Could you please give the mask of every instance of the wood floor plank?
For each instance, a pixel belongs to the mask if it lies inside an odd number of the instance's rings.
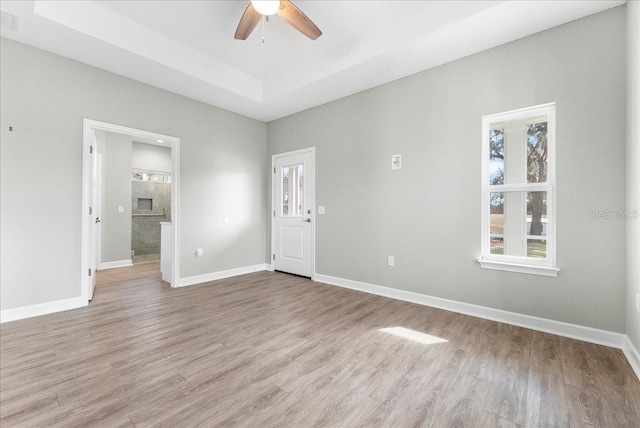
[[[477,426],[480,427],[503,428],[518,428],[518,425],[508,420],[486,411],[481,414]]]
[[[33,420],[42,416],[48,417],[60,407],[55,393],[47,393],[43,394],[37,393],[33,393],[26,397],[22,397],[19,401],[15,400],[11,402],[5,402],[4,396],[0,396],[2,403],[2,408],[0,414],[0,420],[3,426],[15,427],[24,426],[33,426]]]
[[[486,320],[480,320],[475,324],[479,334],[469,340],[462,341],[462,346],[473,354],[473,360],[468,373],[481,379],[492,382],[498,369],[500,360],[499,356],[501,352],[504,338],[507,334],[508,327],[506,324],[494,322]]]
[[[595,354],[596,370],[596,375],[605,395],[612,398],[603,402],[603,415],[605,423],[612,426],[625,426],[640,422],[640,407],[637,395],[634,396],[633,388],[629,389],[630,381],[633,383],[635,376],[631,368],[623,354],[620,350],[612,352],[609,348],[597,345],[591,345]]]
[[[447,395],[454,386],[453,382],[457,374],[465,372],[470,361],[469,355],[465,351],[452,346],[447,347],[437,347],[438,352],[431,353],[429,362],[419,374],[413,378],[405,377],[396,382],[392,388],[385,390],[375,389],[370,396],[385,405],[410,414],[413,423],[423,426],[431,426],[443,404],[447,399]]]
[[[562,358],[569,421],[572,426],[596,427],[604,426],[605,419],[603,413],[604,391],[596,374],[597,367],[595,354],[590,344],[575,340],[563,339]]]
[[[531,351],[531,366],[529,372],[527,399],[526,407],[527,411],[526,425],[532,427],[557,427],[569,425],[569,416],[565,405],[567,401],[562,367],[561,354],[562,341],[560,337],[533,331],[533,343]]]
[[[469,375],[464,372],[459,372],[456,377],[452,380],[452,387],[456,390],[455,394],[448,392],[440,403],[433,420],[431,426],[435,428],[445,426],[458,426],[462,427],[471,426],[478,426],[479,421],[482,416],[484,405],[490,387],[490,383]]]
[[[567,385],[566,389],[568,408],[569,425],[581,427],[608,427],[604,423],[602,415],[602,403],[597,392],[590,389],[584,389],[571,385]]]
[[[528,386],[528,376],[530,369],[530,357],[532,330],[509,326],[508,332],[503,343],[503,349],[499,356],[499,362],[485,405],[485,410],[523,426],[526,422],[526,409]]]
[[[88,307],[0,325],[0,425],[10,427],[57,426],[154,427],[158,426],[321,427],[431,427],[452,426],[485,427],[559,427],[568,426],[637,427],[640,413],[640,384],[621,351],[455,313],[335,287],[280,273],[262,272],[176,289],[161,281],[157,262],[99,272],[94,299]]]

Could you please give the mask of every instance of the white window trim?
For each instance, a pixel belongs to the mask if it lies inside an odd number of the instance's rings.
[[[555,102],[542,105],[501,113],[484,116],[482,120],[482,146],[481,185],[482,196],[481,209],[481,255],[478,260],[481,268],[545,276],[556,277],[560,270],[556,265],[556,224],[555,169],[556,114]],[[546,228],[547,252],[547,257],[543,259],[490,254],[490,217],[489,194],[493,192],[514,192],[516,191],[547,191],[547,224]],[[489,174],[489,133],[491,126],[501,122],[530,118],[544,115],[547,119],[547,149],[548,153],[547,164],[547,181],[543,183],[523,183],[499,185],[490,185],[488,180]]]

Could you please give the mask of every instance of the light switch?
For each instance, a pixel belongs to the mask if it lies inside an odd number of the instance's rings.
[[[198,248],[196,252],[196,256],[201,257],[203,256],[203,250],[202,248]]]
[[[318,209],[318,214],[325,214],[325,206],[319,206]]]
[[[118,208],[118,212],[120,213],[124,213],[124,206],[119,206]]]

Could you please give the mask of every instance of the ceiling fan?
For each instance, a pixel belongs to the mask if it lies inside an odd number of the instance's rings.
[[[263,16],[267,17],[276,13],[289,24],[306,36],[315,41],[322,33],[318,27],[299,9],[290,0],[256,1],[252,0],[246,9],[238,25],[234,38],[240,40],[246,40]]]

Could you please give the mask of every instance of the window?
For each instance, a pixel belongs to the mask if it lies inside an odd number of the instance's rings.
[[[142,170],[132,169],[132,181],[143,181],[158,182],[171,183],[171,177],[170,173],[161,171],[156,171]]]
[[[479,262],[482,268],[501,270],[557,277],[555,258],[555,103],[483,117],[482,133],[482,211],[481,256]]]
[[[303,216],[304,198],[304,179],[303,164],[296,164],[282,167],[282,216]]]

